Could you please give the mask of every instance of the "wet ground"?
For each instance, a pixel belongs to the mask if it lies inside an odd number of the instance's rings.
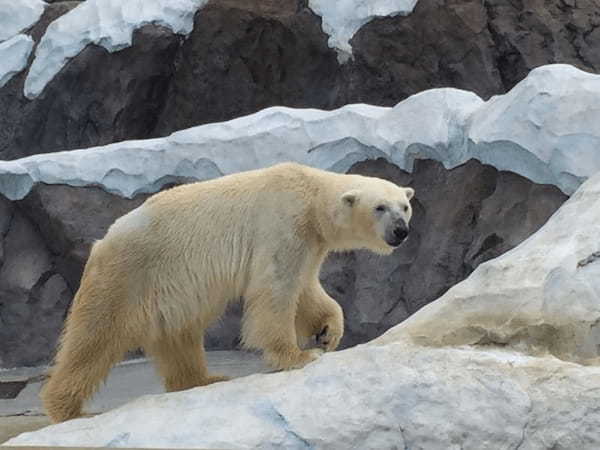
[[[49,424],[49,420],[44,415],[39,398],[40,384],[47,367],[28,368],[0,371],[0,393],[3,397],[18,393],[15,398],[0,398],[0,444],[23,432],[36,430]],[[142,395],[164,393],[160,380],[150,362],[143,359],[124,362],[113,369],[106,382],[85,409],[85,413],[96,414],[114,408]],[[268,371],[257,354],[234,351],[214,351],[207,354],[208,365],[211,372],[237,378],[256,373]]]

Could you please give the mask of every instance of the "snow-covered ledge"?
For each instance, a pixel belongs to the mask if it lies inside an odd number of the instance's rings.
[[[587,181],[535,235],[504,255],[479,266],[468,279],[456,285],[442,297],[371,343],[343,351],[326,354],[300,371],[254,376],[175,393],[142,397],[118,409],[91,418],[74,420],[16,437],[4,445],[86,446],[105,447],[346,449],[421,448],[431,450],[457,448],[468,450],[557,448],[589,450],[600,449],[600,331],[600,208],[600,173]]]
[[[46,6],[46,2],[39,0],[0,0],[0,42],[7,40],[29,28],[37,22],[41,16]],[[0,63],[4,61],[0,58]]]
[[[69,60],[77,55],[89,44],[97,44],[112,52],[131,46],[133,32],[142,26],[153,23],[169,28],[175,33],[186,35],[192,31],[194,15],[209,0],[87,0],[57,19],[49,25],[36,50],[35,57],[25,83],[25,97],[32,99],[38,96],[44,88]]]
[[[4,86],[13,76],[25,68],[27,64],[29,56],[33,48],[34,42],[31,37],[23,34],[19,34],[5,41],[0,43],[0,88]]]
[[[22,199],[37,182],[78,186],[96,186],[125,197],[154,192],[164,185],[176,181],[203,180],[245,170],[268,166],[281,161],[294,161],[325,169],[343,172],[357,162],[369,159],[383,158],[410,172],[415,158],[440,160],[446,168],[455,167],[473,158],[502,170],[512,171],[538,183],[556,185],[567,194],[572,194],[584,180],[600,170],[600,76],[584,72],[567,65],[551,65],[535,69],[506,95],[495,97],[485,102],[473,93],[450,88],[429,90],[413,96],[391,108],[363,105],[349,105],[333,111],[273,107],[248,116],[221,123],[208,124],[180,131],[164,138],[116,143],[101,147],[33,156],[13,161],[0,162],[0,193],[11,199]]]

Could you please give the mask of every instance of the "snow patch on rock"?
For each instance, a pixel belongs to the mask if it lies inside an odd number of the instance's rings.
[[[352,48],[349,41],[361,27],[375,18],[400,15],[405,16],[412,12],[418,0],[309,0],[309,7],[318,15],[322,17],[322,27],[324,32],[330,36],[328,43],[330,48],[336,49],[339,63],[343,63],[352,58]]]
[[[112,52],[131,46],[133,31],[147,24],[156,24],[169,28],[175,33],[186,35],[193,29],[194,14],[209,0],[87,0],[51,23],[36,49],[36,54],[25,83],[25,96],[30,99],[37,97],[48,83],[70,59],[76,56],[89,44],[99,45]]]
[[[472,142],[486,144],[470,150],[473,156],[485,163],[489,161],[498,167],[516,172],[531,172],[533,164],[531,158],[536,157],[543,164],[538,164],[540,171],[534,175],[539,182],[556,184],[568,192],[573,192],[582,181],[599,170],[600,143],[600,76],[584,72],[570,65],[549,65],[536,68],[507,94],[493,97],[470,118],[468,137]],[[497,158],[501,152],[506,156],[503,160]]]
[[[0,89],[16,74],[25,68],[34,45],[34,41],[30,36],[19,34],[6,41],[0,43]]]
[[[505,448],[576,448],[584,450],[598,448],[600,437],[597,426],[600,415],[597,406],[600,401],[600,368],[579,366],[551,358],[536,358],[496,349],[484,350],[468,348],[431,349],[408,346],[399,343],[382,346],[364,346],[325,355],[302,370],[266,375],[256,375],[181,392],[142,397],[120,408],[92,418],[78,419],[20,435],[4,445],[59,446],[266,449],[337,449],[360,448],[371,449],[404,448],[448,449],[449,441],[458,448],[475,450]]]
[[[415,159],[435,159],[450,169],[473,158],[502,170],[512,171],[537,183],[554,184],[570,196],[586,178],[600,170],[600,84],[600,77],[565,65],[550,65],[533,70],[529,76],[508,93],[485,102],[473,93],[452,88],[434,89],[417,94],[390,108],[358,104],[331,111],[274,107],[226,122],[209,124],[180,131],[164,138],[122,142],[94,148],[31,156],[20,160],[0,162],[0,192],[12,200],[26,196],[33,183],[66,184],[77,186],[99,186],[108,191],[126,197],[155,192],[167,183],[208,179],[241,171],[264,167],[285,161],[293,161],[329,170],[344,172],[357,162],[381,157],[410,172]]]
[[[45,8],[46,2],[39,0],[0,0],[0,42],[7,40],[32,26],[39,20]]]

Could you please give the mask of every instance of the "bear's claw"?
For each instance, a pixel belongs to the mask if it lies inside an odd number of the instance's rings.
[[[329,325],[325,325],[322,329],[316,336],[316,342],[319,348],[321,348],[326,351],[333,351],[338,345],[342,335],[339,335],[330,331],[331,329]]]

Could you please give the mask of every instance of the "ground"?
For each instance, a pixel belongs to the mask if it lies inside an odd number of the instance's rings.
[[[160,393],[164,392],[161,382],[149,361],[143,359],[123,363],[115,367],[105,383],[84,411],[94,414],[116,407],[142,395]],[[0,399],[0,444],[21,433],[38,429],[50,424],[49,419],[44,415],[38,395],[40,387],[40,381],[32,381],[19,394],[15,399]],[[207,352],[208,366],[210,371],[227,375],[231,377],[239,377],[267,371],[258,355],[246,352],[228,351]],[[44,366],[36,368],[0,371],[0,383],[22,379],[34,379],[45,370]]]

